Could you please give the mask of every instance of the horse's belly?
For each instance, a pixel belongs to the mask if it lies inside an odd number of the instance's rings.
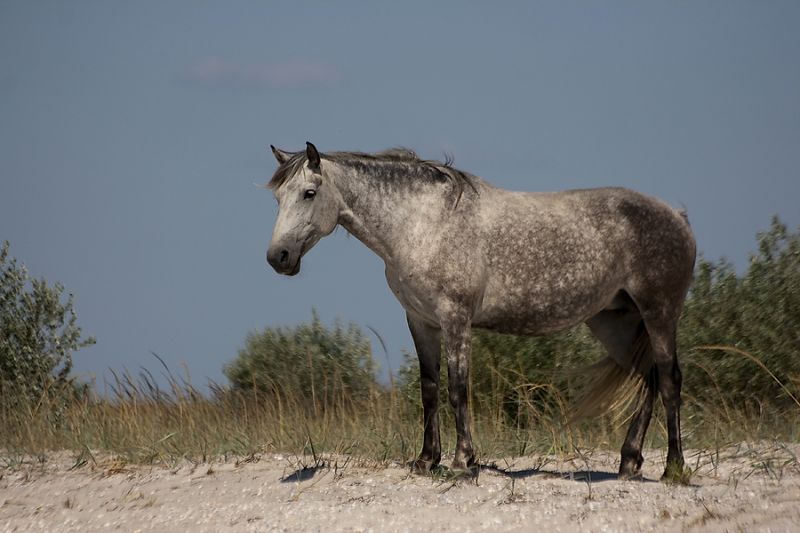
[[[505,333],[529,335],[540,335],[560,331],[580,323],[595,315],[609,304],[620,288],[619,284],[609,283],[579,287],[566,287],[557,282],[550,286],[506,286],[495,289],[488,287],[481,306],[473,320],[473,326]]]

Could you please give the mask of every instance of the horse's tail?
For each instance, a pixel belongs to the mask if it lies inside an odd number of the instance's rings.
[[[648,386],[655,386],[655,383],[647,383],[655,377],[653,373],[654,365],[651,353],[649,333],[642,326],[640,332],[625,360],[617,361],[609,356],[581,370],[589,379],[571,410],[570,422],[611,413],[616,420],[622,419],[624,413],[630,412],[628,408],[633,404],[639,405],[647,393]]]

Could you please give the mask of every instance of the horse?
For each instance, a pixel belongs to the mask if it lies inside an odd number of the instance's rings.
[[[270,146],[279,166],[266,187],[272,190],[280,208],[266,258],[277,273],[292,276],[299,272],[302,257],[320,240],[340,225],[384,260],[387,283],[405,311],[420,367],[424,435],[421,452],[412,465],[416,472],[428,472],[441,462],[438,395],[442,344],[446,355],[449,401],[454,410],[457,441],[451,469],[469,472],[478,469],[468,413],[468,385],[472,327],[519,335],[543,335],[586,323],[608,354],[597,368],[614,379],[598,379],[597,404],[619,395],[621,384],[636,376],[641,394],[621,450],[619,479],[641,478],[642,447],[658,392],[665,409],[669,444],[664,479],[683,473],[684,463],[680,432],[681,376],[676,350],[677,324],[693,274],[696,254],[695,240],[685,213],[659,200],[625,188],[602,188],[547,192],[514,192],[494,187],[479,177],[454,168],[450,162],[425,160],[405,148],[376,153],[346,152],[321,153],[309,142],[304,151],[288,152]]]

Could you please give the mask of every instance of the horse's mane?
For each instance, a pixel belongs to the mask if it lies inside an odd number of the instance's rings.
[[[477,193],[477,178],[452,166],[452,158],[448,156],[444,162],[422,159],[412,150],[406,148],[398,147],[375,153],[349,152],[340,152],[320,153],[320,158],[345,166],[356,168],[366,173],[395,178],[401,175],[418,179],[438,181],[447,181],[453,184],[457,195],[456,206],[463,193],[464,185],[468,186]],[[278,167],[266,187],[272,189],[277,189],[298,172],[308,160],[305,150],[291,154],[289,159]]]

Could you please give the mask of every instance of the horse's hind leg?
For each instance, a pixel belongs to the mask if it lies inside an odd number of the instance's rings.
[[[652,416],[656,391],[657,372],[654,366],[645,379],[644,394],[638,409],[631,422],[621,450],[621,460],[619,474],[619,479],[632,479],[640,476],[643,459],[642,450],[646,433]]]
[[[652,364],[648,353],[639,351],[649,349],[647,335],[640,313],[626,293],[622,293],[615,299],[614,308],[605,310],[588,320],[587,324],[595,337],[602,343],[611,358],[626,371],[631,372],[639,370],[645,373],[643,396],[633,417],[621,450],[621,459],[619,471],[620,479],[639,477],[643,460],[642,451],[644,440],[653,412],[657,376],[655,368],[646,369]]]
[[[680,417],[682,376],[678,362],[676,348],[676,320],[658,320],[645,316],[645,326],[647,327],[657,372],[658,389],[666,412],[668,439],[668,451],[666,468],[662,479],[672,479],[676,476],[682,477],[684,462],[681,439]]]
[[[408,324],[413,338],[420,366],[420,375],[421,395],[423,407],[423,418],[424,436],[422,449],[418,458],[413,464],[414,471],[422,472],[428,471],[434,466],[438,465],[441,459],[441,451],[438,412],[438,395],[440,375],[441,335],[440,330],[407,315]]]

